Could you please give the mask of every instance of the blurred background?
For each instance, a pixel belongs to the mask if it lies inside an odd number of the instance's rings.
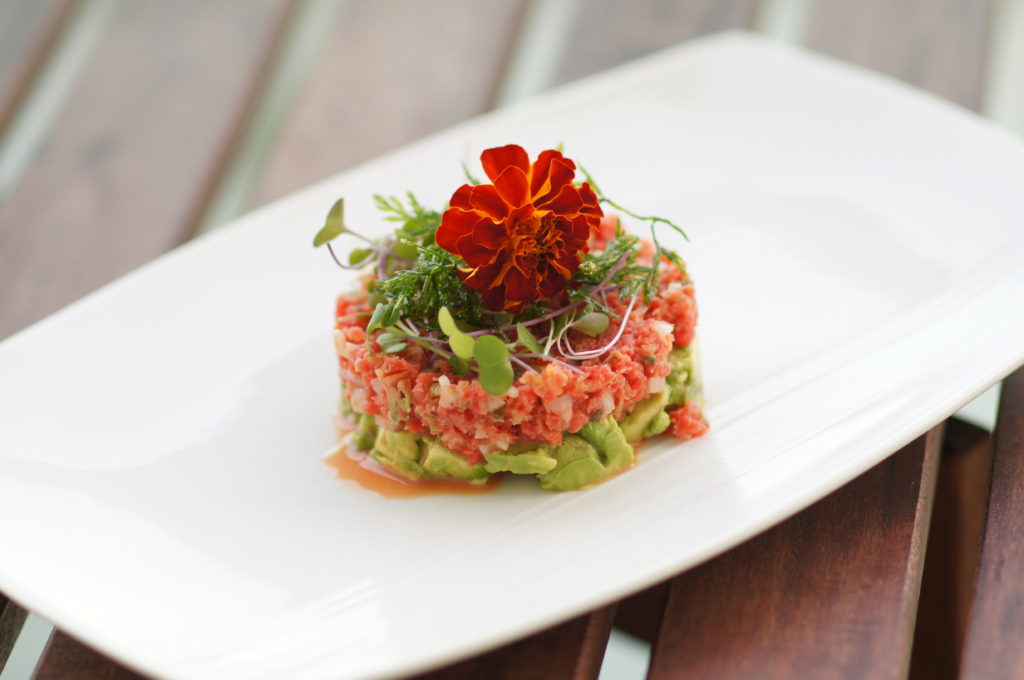
[[[708,34],[733,29],[753,31],[894,76],[1024,133],[1024,0],[217,0],[0,0],[0,289],[0,340],[173,247],[276,198],[430,133],[498,107],[509,106],[558,85]],[[623,632],[615,636],[601,677],[612,679],[643,677],[647,647]],[[0,680],[28,677],[51,628],[31,615]],[[967,418],[991,427],[991,394],[968,407]]]

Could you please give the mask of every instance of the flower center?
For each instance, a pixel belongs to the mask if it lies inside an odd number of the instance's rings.
[[[542,257],[551,255],[558,247],[560,239],[558,230],[553,228],[556,221],[550,212],[549,212],[542,215],[535,214],[517,224],[515,233],[512,239],[513,251],[516,256],[521,257],[525,256]]]

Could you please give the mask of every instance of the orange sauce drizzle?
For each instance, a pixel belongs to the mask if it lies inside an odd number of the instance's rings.
[[[335,472],[335,477],[355,483],[359,487],[387,498],[409,498],[449,494],[472,495],[493,492],[499,487],[501,475],[494,475],[485,484],[473,484],[456,480],[428,479],[412,482],[391,473],[366,454],[352,449],[347,437],[323,459]]]

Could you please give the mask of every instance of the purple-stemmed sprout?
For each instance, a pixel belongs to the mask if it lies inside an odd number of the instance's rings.
[[[576,360],[583,360],[597,358],[612,348],[619,340],[623,333],[629,318],[637,300],[637,295],[631,298],[623,317],[620,326],[612,340],[604,346],[596,349],[578,352],[574,350],[569,342],[568,338],[565,339],[565,345],[568,350],[562,352],[564,357]]]
[[[536,369],[521,359],[515,354],[510,354],[509,359],[514,363],[520,366],[525,370],[536,373]]]

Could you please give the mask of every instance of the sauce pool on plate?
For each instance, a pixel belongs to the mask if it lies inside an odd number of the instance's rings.
[[[335,471],[336,477],[354,483],[359,487],[388,498],[411,498],[435,495],[472,495],[493,492],[500,486],[501,475],[492,476],[486,484],[472,484],[460,481],[450,480],[428,479],[412,482],[393,475],[364,453],[354,450],[345,436],[337,447],[333,449],[324,457],[324,461]]]

